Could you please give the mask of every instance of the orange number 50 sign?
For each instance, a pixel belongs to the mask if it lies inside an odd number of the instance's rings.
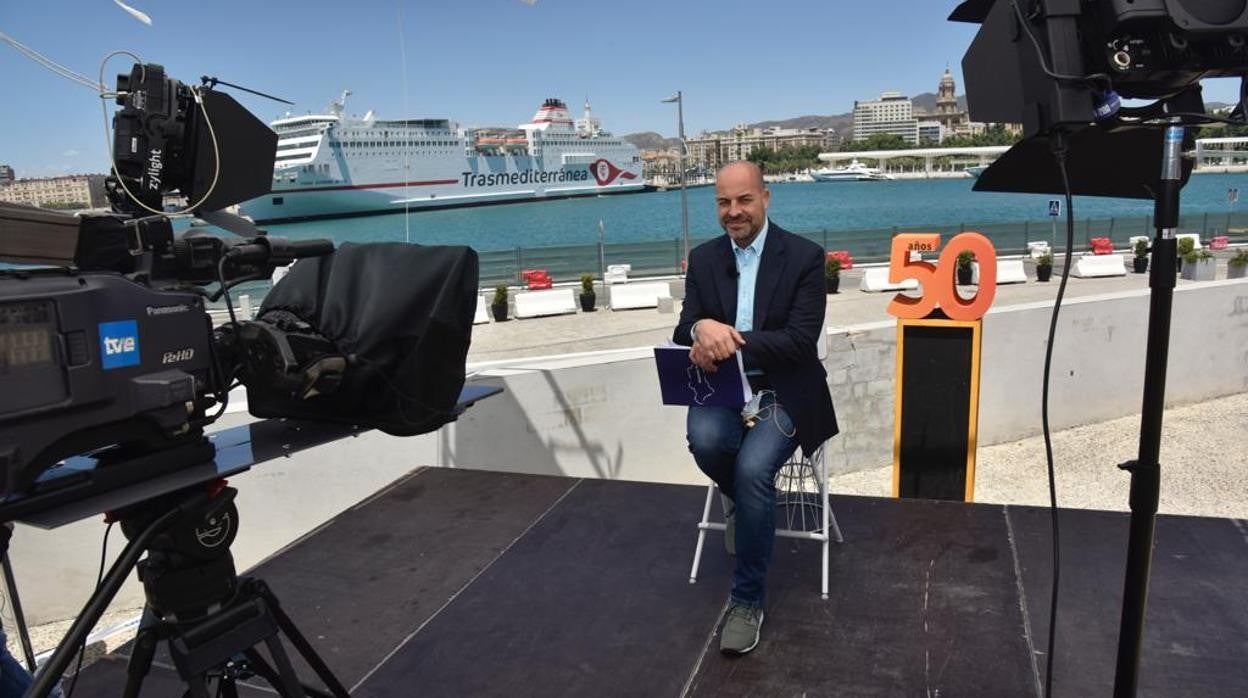
[[[922,319],[939,306],[950,319],[965,321],[980,319],[987,311],[995,298],[996,276],[996,253],[989,239],[980,233],[964,232],[953,237],[940,254],[936,264],[924,261],[911,261],[910,252],[933,252],[940,247],[940,235],[936,233],[908,233],[895,236],[891,244],[889,283],[900,283],[910,278],[921,284],[922,295],[916,298],[898,294],[888,307],[888,313],[903,319]],[[972,252],[979,265],[979,282],[976,294],[971,299],[963,299],[957,292],[955,272],[959,253],[964,251]]]

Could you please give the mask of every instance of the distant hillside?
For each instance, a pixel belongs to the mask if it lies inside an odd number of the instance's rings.
[[[801,116],[782,120],[771,120],[749,124],[750,127],[765,128],[798,129],[817,128],[835,128],[839,133],[842,126],[847,123],[852,123],[852,113],[822,116],[816,115]]]
[[[642,132],[621,136],[624,140],[643,150],[656,150],[677,149],[679,145],[679,138],[667,138],[656,132]]]
[[[808,115],[776,120],[770,120],[748,124],[749,127],[790,129],[833,128],[842,138],[847,140],[852,137],[853,127],[853,117],[852,112],[830,115]],[[624,139],[642,149],[675,148],[679,139],[665,138],[656,132],[647,132],[624,135]],[[923,93],[911,98],[916,112],[934,113],[936,108],[936,93]],[[966,96],[961,94],[958,98],[959,109],[966,111]],[[726,125],[716,130],[723,131],[731,130],[731,125]]]

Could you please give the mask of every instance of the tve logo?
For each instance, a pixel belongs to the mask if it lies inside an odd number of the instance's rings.
[[[99,324],[99,331],[102,365],[105,370],[137,365],[141,362],[137,324],[135,320],[126,320]]]

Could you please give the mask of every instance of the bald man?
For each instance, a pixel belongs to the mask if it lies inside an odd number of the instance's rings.
[[[719,221],[726,234],[690,251],[684,303],[673,341],[691,347],[690,359],[706,371],[732,370],[735,353],[740,352],[756,400],[742,409],[690,406],[687,419],[687,443],[698,467],[716,482],[725,498],[726,549],[737,556],[730,599],[721,630],[721,652],[740,655],[757,647],[764,616],[764,590],[774,539],[776,498],[774,476],[799,445],[807,456],[839,431],[824,371],[816,352],[825,313],[824,251],[819,245],[781,229],[767,218],[770,195],[758,166],[741,160],[724,166],[717,175],[716,198]]]

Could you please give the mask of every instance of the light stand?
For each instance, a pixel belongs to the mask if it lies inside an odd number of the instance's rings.
[[[687,267],[689,256],[688,207],[687,192],[687,149],[683,121],[683,91],[678,91],[674,96],[660,101],[664,103],[676,103],[678,107],[678,135],[680,142],[680,169],[682,224],[682,266],[681,273],[687,273]]]
[[[1160,188],[1155,197],[1156,238],[1153,242],[1150,278],[1150,302],[1143,399],[1138,458],[1119,466],[1131,473],[1130,502],[1131,516],[1114,689],[1114,697],[1123,698],[1136,695],[1138,674],[1160,484],[1159,457],[1168,355],[1173,291],[1176,284],[1176,231],[1179,219],[1182,146],[1184,130],[1176,117],[1165,130]]]

